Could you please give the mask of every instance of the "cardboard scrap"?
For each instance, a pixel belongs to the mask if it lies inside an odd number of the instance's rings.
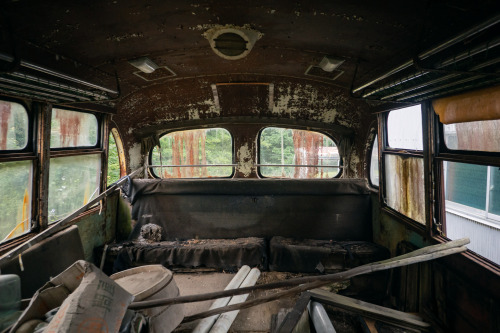
[[[46,328],[44,333],[83,332],[118,332],[123,318],[129,304],[133,301],[134,297],[117,284],[94,265],[85,261],[81,260],[76,262],[59,275],[52,279],[36,292],[27,308],[9,332],[15,332],[24,322],[34,319],[42,319],[45,313],[59,306],[60,308]]]

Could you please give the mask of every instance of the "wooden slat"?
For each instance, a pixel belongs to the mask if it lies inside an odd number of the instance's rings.
[[[278,332],[283,333],[294,332],[297,327],[299,323],[303,323],[303,315],[308,312],[307,307],[309,303],[311,295],[307,292],[302,294],[300,298],[299,298],[291,312],[289,312],[279,327]]]
[[[387,308],[373,304],[332,293],[321,289],[310,290],[311,298],[317,301],[348,310],[362,315],[371,318],[391,323],[399,326],[416,328],[425,330],[429,328],[430,324],[423,321],[421,317],[403,312]]]

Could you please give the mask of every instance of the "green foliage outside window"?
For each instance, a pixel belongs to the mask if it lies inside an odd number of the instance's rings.
[[[259,169],[261,174],[266,177],[281,178],[331,178],[338,175],[340,158],[335,143],[330,138],[318,132],[292,129],[273,127],[266,127],[261,133],[259,143],[259,156],[261,165],[275,165],[273,166],[261,166]],[[304,165],[303,167],[293,165]],[[325,166],[335,166],[334,168]]]
[[[108,186],[113,183],[120,179],[120,167],[119,162],[118,151],[116,143],[114,137],[111,132],[109,135],[109,139],[108,162],[108,167],[107,182]]]
[[[23,233],[29,231],[30,221],[31,199],[31,179],[32,165],[31,161],[17,161],[15,162],[4,162],[0,163],[0,241],[4,240],[4,238],[17,228],[15,236]]]
[[[209,129],[203,129],[173,132],[160,138],[161,151],[156,146],[152,153],[152,165],[208,165],[233,164],[232,138],[230,134],[227,130],[220,128],[213,128]],[[220,177],[230,177],[233,171],[233,166],[210,166],[208,167],[169,167],[153,168],[154,173],[163,178],[197,178]]]

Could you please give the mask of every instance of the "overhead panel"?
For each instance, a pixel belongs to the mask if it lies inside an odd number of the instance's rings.
[[[483,23],[479,24],[432,48],[418,54],[412,59],[366,83],[351,90],[352,94],[357,97],[374,100],[406,103],[415,103],[434,98],[452,95],[471,90],[500,83],[500,38],[498,34],[500,15],[496,15]]]

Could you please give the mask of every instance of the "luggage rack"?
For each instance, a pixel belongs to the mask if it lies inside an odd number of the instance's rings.
[[[467,30],[456,36],[422,53],[368,82],[352,89],[351,94],[355,97],[365,99],[399,103],[413,103],[492,85],[500,83],[500,38],[495,32],[500,22],[500,15],[496,15],[488,20]]]
[[[119,88],[115,89],[111,89],[52,69],[22,59],[18,59],[10,55],[0,52],[0,62],[5,62],[7,69],[0,72],[0,91],[5,94],[30,98],[56,103],[64,103],[95,102],[104,101],[117,98],[120,94]],[[57,78],[57,81],[46,77]]]

